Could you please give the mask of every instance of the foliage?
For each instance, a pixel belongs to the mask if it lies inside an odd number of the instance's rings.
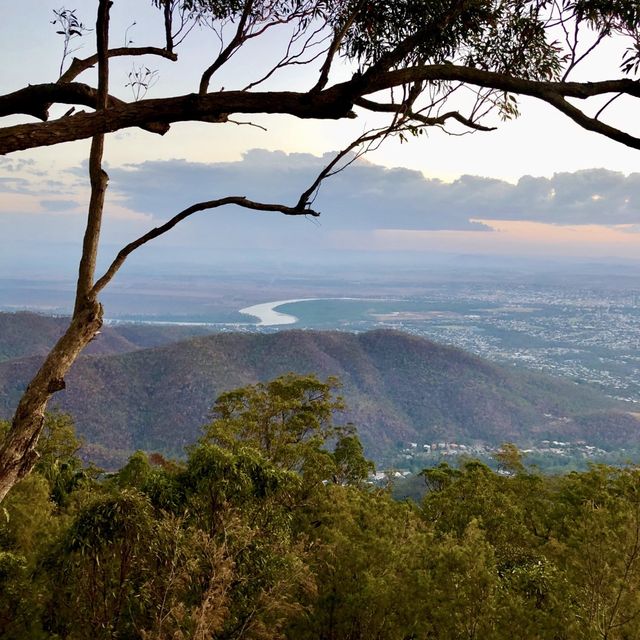
[[[75,11],[63,8],[57,10],[53,10],[54,18],[51,22],[56,28],[56,34],[61,35],[63,39],[63,51],[59,71],[60,75],[62,75],[65,63],[69,55],[78,49],[79,47],[72,48],[72,42],[86,34],[89,30],[78,18]]]
[[[343,485],[359,485],[366,481],[371,473],[375,472],[375,467],[373,463],[365,458],[362,445],[358,437],[353,435],[344,435],[337,442],[333,453],[333,457],[336,469],[334,476],[334,481]]]
[[[90,474],[81,482],[61,483],[55,479],[60,460],[81,471],[71,422],[64,415],[49,416],[38,469],[14,488],[0,514],[0,637],[14,640],[30,638],[253,639],[378,638],[382,640],[483,638],[573,639],[602,638],[622,640],[640,635],[640,470],[632,467],[616,469],[602,465],[561,476],[540,476],[523,466],[521,451],[506,443],[497,454],[501,472],[468,458],[456,468],[444,463],[423,473],[428,490],[421,504],[395,501],[387,491],[376,489],[365,480],[371,468],[351,427],[336,440],[333,452],[326,448],[334,434],[332,407],[343,407],[332,395],[335,383],[290,375],[266,384],[246,387],[218,398],[216,420],[228,420],[232,431],[224,435],[219,421],[181,463],[138,451],[118,473],[99,479]],[[300,447],[294,459],[324,455],[332,474],[323,482],[307,481],[305,464],[289,470],[290,450],[272,447],[277,438]],[[260,407],[281,409],[278,430],[271,419],[262,422],[271,437],[261,437],[257,420]],[[307,451],[309,432],[319,442]]]
[[[333,413],[345,408],[341,398],[331,396],[338,385],[337,379],[331,377],[325,382],[321,382],[314,376],[287,374],[265,384],[261,383],[222,394],[216,401],[212,411],[214,421],[206,427],[205,441],[232,448],[239,446],[249,446],[261,450],[267,458],[277,466],[287,469],[303,469],[311,467],[324,457],[321,447],[329,440],[345,434],[347,429],[333,424]]]

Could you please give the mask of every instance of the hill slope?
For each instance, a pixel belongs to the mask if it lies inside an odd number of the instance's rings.
[[[213,401],[220,392],[254,382],[266,380],[289,371],[339,376],[344,384],[343,394],[350,409],[344,418],[356,424],[369,454],[380,458],[400,441],[479,440],[491,443],[510,440],[524,444],[532,438],[570,436],[600,443],[640,441],[639,422],[615,410],[615,403],[594,391],[546,376],[504,368],[456,349],[398,332],[380,331],[358,334],[335,332],[288,331],[270,334],[216,334],[154,348],[80,358],[67,378],[67,390],[57,395],[52,405],[74,414],[80,432],[90,441],[113,450],[154,449],[175,453],[197,438]],[[7,418],[40,358],[30,357],[0,363],[0,415]],[[549,416],[572,418],[561,421]]]
[[[46,354],[62,334],[69,322],[69,317],[54,317],[28,312],[4,313],[0,311],[0,362],[18,358]],[[104,325],[99,338],[91,343],[85,351],[86,355],[101,355],[127,352],[142,348],[154,347],[182,340],[190,337],[211,334],[211,329],[205,326],[128,324]]]

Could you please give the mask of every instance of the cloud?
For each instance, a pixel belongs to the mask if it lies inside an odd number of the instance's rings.
[[[519,220],[564,225],[600,224],[605,225],[640,224],[640,172],[628,175],[603,169],[554,174],[551,178],[524,176],[515,185],[502,180],[465,175],[451,183],[426,178],[419,172],[401,168],[391,169],[360,161],[325,181],[313,206],[322,212],[321,225],[328,231],[390,229],[421,230],[487,230],[478,220]],[[164,219],[194,202],[230,195],[244,195],[255,199],[293,204],[331,158],[331,154],[320,157],[307,154],[260,150],[251,150],[239,162],[196,163],[183,160],[151,161],[110,170],[112,188],[120,193],[129,207]],[[216,213],[218,219],[238,214]]]
[[[521,232],[522,242],[537,246],[550,243],[562,229],[572,229],[577,244],[604,242],[605,226],[617,231],[607,246],[620,245],[626,235],[632,245],[640,232],[640,173],[626,175],[601,168],[544,177],[523,176],[516,184],[497,179],[465,175],[450,183],[424,177],[420,172],[401,168],[389,169],[361,160],[324,182],[313,206],[323,214],[319,219],[245,210],[232,206],[199,213],[136,253],[142,257],[153,254],[188,261],[198,254],[213,262],[233,254],[245,258],[265,252],[272,256],[309,258],[317,251],[415,250],[435,251],[449,249],[459,240],[467,247],[480,242],[488,250]],[[199,163],[178,159],[107,167],[110,178],[104,229],[106,242],[117,248],[194,203],[230,195],[246,196],[259,201],[293,204],[333,156],[252,149],[236,162]],[[78,180],[78,186],[63,193],[45,194],[44,181],[35,177],[29,164],[15,171],[7,170],[6,181],[14,186],[12,194],[0,177],[0,191],[6,191],[1,212],[14,215],[9,226],[26,237],[5,238],[5,245],[22,245],[35,225],[33,218],[22,213],[37,213],[41,244],[80,239],[87,193],[86,167],[74,167],[64,179]],[[525,225],[514,229],[505,225],[510,222]],[[75,218],[61,224],[60,217]],[[59,216],[64,210],[77,215]]]
[[[77,201],[73,200],[59,199],[61,200],[52,200],[46,199],[40,201],[40,205],[43,210],[50,212],[68,212],[73,211],[78,208],[79,204]]]
[[[50,176],[51,172],[49,167],[42,166],[32,159],[20,159],[5,157],[0,157],[0,193],[15,193],[24,194],[29,193],[38,194],[64,193],[68,186],[66,182],[58,180],[52,180]],[[0,205],[0,210],[4,209]]]
[[[558,173],[549,178],[536,178],[524,175],[512,189],[508,197],[494,205],[494,217],[503,219],[535,221],[565,225],[619,225],[640,223],[640,173],[624,174],[603,169],[592,169],[569,173]]]
[[[482,223],[471,221],[466,213],[444,209],[437,192],[443,188],[443,183],[425,180],[421,173],[404,169],[388,169],[363,162],[354,164],[325,182],[313,206],[323,214],[319,221],[293,220],[280,215],[260,214],[230,207],[199,215],[188,224],[200,235],[207,232],[213,242],[221,237],[237,246],[251,242],[275,247],[309,241],[316,245],[330,246],[332,235],[342,231],[368,231],[383,228],[419,229],[488,230]],[[245,154],[241,161],[205,164],[182,160],[154,161],[110,170],[110,185],[128,207],[164,220],[193,203],[229,195],[239,195],[266,202],[294,204],[331,158],[330,154],[320,157],[307,154],[254,150]],[[214,218],[214,225],[203,222]]]
[[[31,159],[19,159],[3,157],[0,157],[0,167],[3,171],[16,172],[22,171],[29,167],[35,167],[35,161]]]
[[[30,181],[24,178],[13,176],[0,176],[0,193],[17,193],[21,194],[30,191]]]

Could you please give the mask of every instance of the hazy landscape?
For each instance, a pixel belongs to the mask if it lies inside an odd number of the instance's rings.
[[[553,269],[532,261],[490,262],[459,257],[458,267],[433,263],[427,268],[414,265],[363,268],[354,261],[321,275],[301,264],[294,267],[295,278],[277,268],[214,275],[194,274],[161,279],[128,277],[106,299],[109,311],[106,327],[71,374],[69,388],[53,402],[73,414],[97,461],[110,464],[140,448],[181,456],[184,446],[194,442],[216,396],[224,390],[291,372],[340,376],[350,411],[343,418],[357,425],[366,450],[378,463],[414,469],[439,463],[443,456],[467,450],[483,457],[506,439],[533,451],[570,459],[581,466],[591,458],[629,460],[636,456],[636,407],[640,399],[640,290],[633,265],[615,263],[554,265]],[[36,362],[32,357],[45,353],[65,321],[4,314],[0,339],[0,379],[4,380],[2,414],[7,417]],[[65,314],[64,291],[71,285],[61,281],[57,289],[46,282],[1,281],[0,310],[28,309],[39,312]],[[401,353],[417,348],[422,355],[409,365]],[[466,355],[464,351],[508,368],[500,369]],[[551,452],[553,440],[574,448]],[[415,400],[408,399],[408,388],[416,391]],[[427,340],[412,343],[409,335]],[[464,350],[444,350],[444,344]]]
[[[320,269],[302,264],[276,265],[266,263],[229,269],[220,264],[210,266],[209,273],[194,272],[156,277],[128,275],[104,296],[108,322],[115,325],[126,322],[184,327],[185,332],[271,332],[290,328],[353,331],[365,331],[377,328],[396,329],[460,348],[491,360],[552,374],[591,387],[632,405],[640,402],[640,268],[633,263],[561,261],[549,264],[532,260],[494,260],[462,256],[420,265],[404,259],[405,265],[360,263],[354,255],[350,261]],[[16,280],[0,279],[0,311],[25,309],[47,314],[67,315],[71,281],[61,278],[55,282],[33,279]],[[267,320],[241,312],[255,304],[272,307],[280,300],[275,311],[289,317]]]

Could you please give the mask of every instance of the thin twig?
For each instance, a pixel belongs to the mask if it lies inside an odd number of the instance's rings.
[[[600,115],[604,112],[605,109],[609,106],[617,99],[623,95],[622,93],[617,93],[617,94],[610,98],[598,111],[594,116],[594,120],[598,120]]]
[[[378,112],[392,112],[404,114],[408,119],[417,121],[427,126],[438,126],[443,124],[449,119],[453,119],[472,129],[486,132],[496,130],[496,127],[488,127],[477,123],[456,111],[450,111],[434,117],[424,115],[414,112],[409,109],[403,109],[401,104],[384,104],[375,102],[361,98],[355,101],[355,104],[371,111]]]

